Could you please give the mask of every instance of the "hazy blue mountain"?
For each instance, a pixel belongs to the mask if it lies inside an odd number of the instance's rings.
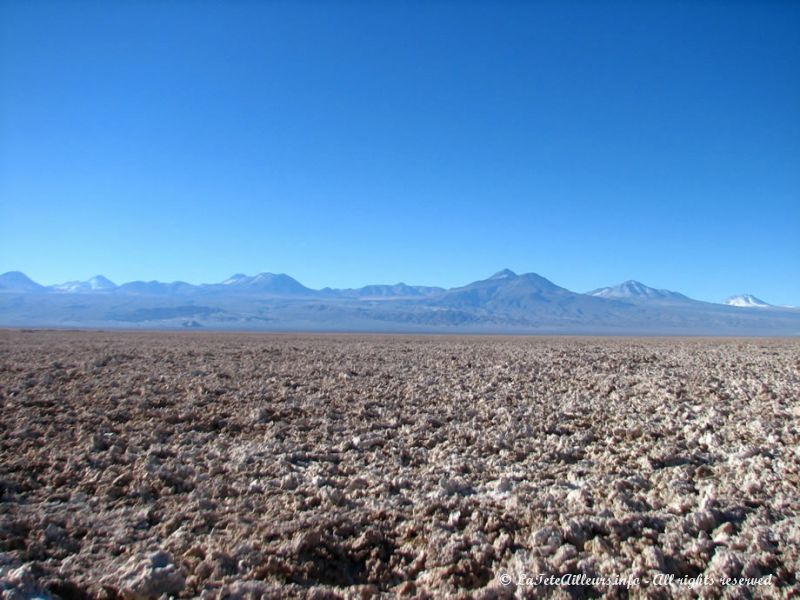
[[[45,288],[29,278],[23,273],[19,271],[10,271],[0,275],[0,291],[5,292],[31,293],[36,292],[44,292]]]
[[[341,295],[351,295],[363,298],[409,298],[434,295],[444,292],[445,288],[428,286],[412,286],[401,282],[393,285],[376,284],[350,290],[340,290]]]
[[[724,302],[724,304],[737,307],[754,308],[769,308],[773,306],[750,294],[742,294],[729,297]]]
[[[508,269],[504,269],[486,279],[475,281],[464,286],[448,290],[443,295],[440,302],[449,306],[480,306],[490,302],[515,302],[521,299],[529,299],[556,294],[570,294],[573,293],[534,273],[519,275]]]
[[[181,295],[196,293],[198,287],[188,283],[180,281],[165,283],[154,281],[135,281],[120,285],[116,288],[117,294],[154,295],[152,296]]]
[[[115,284],[102,275],[98,275],[86,281],[72,281],[61,284],[50,286],[50,289],[61,292],[70,293],[105,292],[113,290],[117,288]]]
[[[450,289],[434,300],[435,304],[456,308],[474,308],[496,313],[509,313],[517,316],[524,315],[534,320],[546,315],[564,318],[572,316],[577,318],[584,317],[589,313],[597,312],[606,313],[620,309],[623,305],[570,291],[535,273],[518,275],[507,269],[495,274],[487,279],[474,282],[462,287]]]
[[[253,276],[249,276],[242,274],[236,274],[221,283],[210,287],[222,288],[229,293],[257,293],[293,296],[312,296],[315,292],[303,285],[293,278],[285,274],[276,274],[264,272]]]
[[[391,285],[370,285],[356,289],[310,289],[288,275],[265,273],[252,276],[237,274],[221,283],[193,285],[185,282],[132,281],[116,287],[104,277],[46,288],[15,271],[0,276],[0,326],[164,328],[201,327],[220,329],[285,331],[300,330],[337,331],[634,334],[800,335],[800,310],[776,307],[765,310],[756,297],[750,304],[732,306],[690,300],[683,295],[631,282],[585,294],[570,291],[535,273],[519,274],[504,269],[488,278],[447,290],[431,286]]]
[[[601,288],[588,292],[589,295],[603,298],[620,299],[636,302],[647,301],[693,302],[690,298],[680,293],[664,289],[658,289],[647,286],[637,281],[629,280],[614,286]]]
[[[448,290],[436,301],[440,304],[456,307],[477,307],[489,304],[511,304],[515,305],[555,295],[568,295],[573,293],[556,285],[541,276],[532,273],[519,276],[510,270],[505,269],[484,280],[476,281],[461,287]]]

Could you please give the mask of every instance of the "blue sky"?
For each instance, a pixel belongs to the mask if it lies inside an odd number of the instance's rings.
[[[454,286],[487,276],[502,268],[537,272],[577,292],[632,279],[714,301],[746,290],[774,303],[800,303],[800,2],[750,2],[452,2],[274,2],[7,2],[0,3],[0,271],[17,269],[46,284],[103,274],[118,282],[139,279],[219,281],[236,272],[286,272],[312,287],[398,282]]]

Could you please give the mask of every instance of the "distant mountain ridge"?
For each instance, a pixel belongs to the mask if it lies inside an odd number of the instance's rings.
[[[285,296],[313,296],[374,297],[389,298],[433,296],[446,293],[446,302],[452,304],[472,304],[483,299],[500,298],[505,296],[548,293],[577,294],[559,286],[535,273],[518,274],[508,269],[504,269],[483,280],[479,280],[463,286],[447,289],[442,287],[410,285],[401,282],[396,284],[372,284],[357,288],[326,288],[315,290],[305,286],[289,275],[264,272],[251,276],[239,273],[217,283],[190,284],[186,282],[133,281],[117,285],[102,275],[97,275],[86,281],[73,281],[47,286],[36,283],[19,270],[0,274],[0,292],[44,292],[83,293],[116,291],[143,294],[161,295],[213,291],[260,293]],[[678,292],[650,287],[638,281],[629,280],[616,285],[595,289],[580,295],[628,301],[663,300],[686,302],[698,302]],[[722,304],[739,307],[773,307],[749,293],[728,297]]]
[[[47,289],[29,278],[23,273],[19,271],[10,271],[0,275],[0,292],[41,292]]]
[[[116,285],[100,274],[85,282],[75,281],[44,287],[17,270],[0,275],[0,326],[119,327],[169,328],[180,327],[206,327],[222,329],[441,332],[570,333],[657,334],[800,335],[800,309],[770,306],[753,296],[736,297],[724,305],[693,300],[678,292],[654,288],[632,280],[586,293],[573,292],[535,273],[518,274],[506,268],[482,280],[449,289],[433,286],[418,286],[402,283],[369,285],[353,289],[309,288],[287,274],[260,273],[255,275],[236,274],[220,282],[195,285],[185,282],[134,281]]]
[[[342,295],[352,295],[365,298],[372,297],[382,298],[393,297],[414,297],[427,296],[440,293],[446,290],[440,287],[408,285],[401,282],[400,283],[388,285],[382,284],[373,284],[354,289],[331,290]]]
[[[658,289],[647,286],[635,280],[629,280],[614,286],[601,288],[588,292],[589,295],[598,297],[609,298],[633,300],[641,300],[646,299],[650,300],[675,301],[683,302],[692,300],[686,296],[680,293],[664,289]]]
[[[773,306],[754,296],[749,294],[742,294],[730,297],[725,300],[724,304],[731,306],[751,308],[769,308]]]
[[[236,289],[251,292],[258,292],[282,295],[297,295],[302,296],[312,294],[314,291],[306,287],[293,278],[285,274],[276,274],[264,272],[253,276],[249,276],[241,274],[237,274],[227,279],[220,284],[202,284],[206,287],[216,287],[223,286],[228,290]]]
[[[102,275],[98,275],[86,281],[70,281],[60,284],[45,286],[36,283],[20,271],[12,271],[0,275],[0,292],[46,292],[79,293],[105,292],[115,290],[121,293],[163,296],[173,294],[190,294],[209,291],[230,293],[265,294],[280,296],[295,296],[334,295],[346,297],[378,297],[382,298],[403,297],[419,297],[445,292],[445,287],[407,285],[401,282],[396,284],[374,284],[352,289],[342,289],[326,288],[322,290],[314,290],[305,286],[289,275],[264,272],[251,276],[238,273],[219,283],[207,283],[196,285],[181,281],[170,282],[148,281],[133,281],[117,285]]]
[[[118,288],[115,284],[100,274],[86,281],[72,281],[61,284],[50,286],[50,289],[58,291],[69,292],[109,291]]]

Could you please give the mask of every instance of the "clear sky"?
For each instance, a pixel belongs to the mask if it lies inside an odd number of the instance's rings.
[[[102,273],[118,283],[135,279],[217,282],[236,272],[286,272],[312,287],[404,282],[452,286],[483,278],[502,268],[538,273],[577,292],[632,279],[712,301],[747,291],[773,303],[800,304],[800,2],[318,2],[5,2],[0,3],[0,271],[21,270],[44,285]]]

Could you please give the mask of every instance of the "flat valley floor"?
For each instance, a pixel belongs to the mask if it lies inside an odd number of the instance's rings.
[[[675,597],[786,598],[800,595],[800,340],[651,338],[439,337],[20,331],[0,331],[0,593],[4,597],[141,598],[165,596],[214,598],[525,597]]]

